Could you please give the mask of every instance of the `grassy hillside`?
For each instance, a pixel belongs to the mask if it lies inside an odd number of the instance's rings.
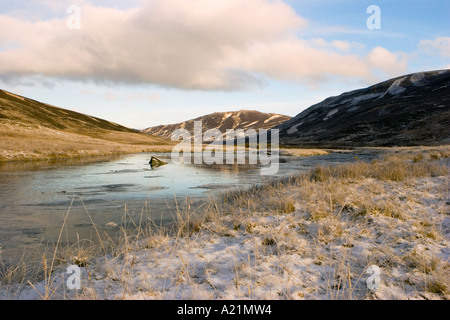
[[[13,94],[6,91],[0,90],[0,161],[35,160],[41,160],[58,159],[126,153],[160,151],[171,151],[173,143],[165,139],[144,134],[117,124],[104,120],[53,106]]]

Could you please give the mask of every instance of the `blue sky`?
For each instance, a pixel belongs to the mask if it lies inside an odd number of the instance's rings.
[[[193,0],[107,1],[5,0],[0,6],[0,88],[41,101],[99,117],[138,129],[155,125],[179,122],[212,112],[248,109],[294,116],[311,105],[333,95],[363,87],[403,74],[420,71],[450,68],[450,1],[372,1],[356,0],[314,1],[292,0],[279,1],[259,0]],[[381,30],[369,30],[365,22],[372,15],[365,12],[371,4],[380,7]],[[66,12],[70,5],[78,6],[79,16]],[[80,28],[68,28],[68,22],[80,21]]]

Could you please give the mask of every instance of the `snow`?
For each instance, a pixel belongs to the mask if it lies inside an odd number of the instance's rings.
[[[422,86],[424,84],[425,74],[423,73],[416,73],[412,75],[409,80],[410,80],[411,83],[416,86]]]
[[[342,102],[342,104],[351,102],[350,103],[350,106],[354,106],[361,102],[361,101],[378,98],[381,94],[382,93],[369,93],[371,94],[366,94],[360,95],[356,97],[350,99],[346,99],[346,100]]]
[[[427,283],[428,275],[408,266],[400,257],[422,257],[426,262],[433,257],[440,257],[445,262],[449,257],[448,247],[450,239],[434,239],[423,236],[417,232],[419,217],[430,224],[436,223],[447,229],[442,202],[448,177],[433,177],[400,183],[375,181],[371,179],[345,185],[343,192],[349,197],[359,198],[364,190],[372,190],[377,202],[392,199],[409,219],[396,219],[380,214],[372,214],[355,221],[367,221],[369,228],[354,222],[345,223],[346,217],[336,223],[319,222],[308,220],[308,212],[302,201],[296,203],[294,212],[286,214],[274,214],[259,212],[222,216],[220,220],[206,223],[200,232],[186,237],[174,237],[157,234],[140,242],[120,255],[99,257],[86,267],[82,268],[82,290],[77,292],[67,289],[65,282],[66,277],[64,268],[54,273],[52,285],[55,289],[51,298],[56,299],[244,299],[318,299],[345,298],[345,288],[338,289],[348,277],[352,277],[352,299],[441,299],[440,295],[420,289]],[[45,290],[45,282],[34,283],[34,288],[27,284],[10,287],[0,286],[0,299],[40,299]],[[381,287],[372,293],[367,290],[365,267],[370,264],[381,265]],[[339,238],[325,241],[320,239],[328,235],[320,229],[327,226],[332,230],[342,227],[342,234]]]
[[[298,127],[302,125],[305,122],[300,122],[300,123],[293,126],[287,131],[287,134],[293,134],[297,132],[298,132]]]
[[[259,120],[258,120],[256,121],[255,121],[246,125],[245,124],[245,128],[246,128],[255,124],[259,122]]]
[[[340,110],[337,108],[332,110],[326,115],[326,116],[323,120],[323,121],[327,121],[328,120]]]
[[[407,78],[405,77],[402,78],[398,79],[392,83],[392,84],[388,89],[386,92],[392,95],[397,95],[405,91],[407,89],[399,85]]]
[[[272,120],[280,117],[280,115],[274,115],[264,121],[264,123],[267,123]]]

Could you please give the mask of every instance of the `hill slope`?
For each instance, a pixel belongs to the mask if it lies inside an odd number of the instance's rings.
[[[172,143],[164,139],[143,134],[132,129],[98,118],[53,106],[20,96],[0,89],[0,161],[11,160],[42,160],[102,155],[159,150],[164,151],[170,151]]]
[[[159,136],[170,139],[173,131],[180,129],[187,129],[192,135],[194,130],[194,121],[202,121],[203,132],[210,129],[217,129],[225,134],[227,129],[241,129],[245,130],[249,129],[253,129],[257,130],[262,129],[270,129],[290,119],[291,117],[283,115],[271,113],[262,113],[257,111],[241,110],[242,111],[224,112],[219,112],[206,115],[180,123],[168,125],[162,125],[145,129],[143,132],[150,134]]]
[[[277,127],[280,131],[280,143],[285,145],[308,146],[335,147],[370,146],[402,146],[450,144],[450,70],[442,70],[407,75],[386,81],[367,88],[344,93],[339,96],[328,98],[324,101],[310,107],[293,118]]]
[[[114,123],[98,118],[68,110],[16,95],[0,89],[0,119],[4,120],[6,119],[23,123],[38,125],[52,129],[63,130],[78,130],[82,129],[97,130],[109,130],[125,132],[136,132],[136,131]]]

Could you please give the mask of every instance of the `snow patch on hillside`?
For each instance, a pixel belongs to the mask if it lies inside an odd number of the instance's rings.
[[[267,123],[272,120],[280,117],[280,115],[275,115],[265,120],[264,123]]]
[[[297,132],[298,132],[298,127],[299,127],[305,122],[302,122],[298,124],[291,127],[287,132],[289,134],[293,134]]]
[[[402,78],[397,80],[390,86],[386,92],[392,95],[397,95],[405,91],[407,89],[399,85],[407,78],[405,77]]]
[[[259,120],[255,121],[246,125],[245,124],[245,128],[246,128],[255,124],[259,122],[257,121]]]
[[[425,75],[424,73],[416,73],[411,76],[410,79],[409,79],[412,84],[416,86],[420,86],[424,85],[424,81]]]
[[[350,106],[354,106],[361,102],[366,100],[378,98],[382,93],[370,93],[362,95],[343,101],[342,104],[349,103],[350,101]]]
[[[340,110],[337,108],[332,110],[326,115],[326,116],[323,120],[323,121],[327,121],[328,120]]]

